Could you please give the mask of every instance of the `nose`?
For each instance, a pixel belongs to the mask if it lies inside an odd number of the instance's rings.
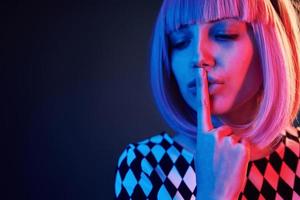
[[[201,37],[199,32],[198,42],[197,40],[197,45],[196,45],[193,57],[193,65],[194,67],[198,67],[205,68],[205,70],[209,70],[216,65],[215,60],[213,50],[214,52],[213,46],[207,37],[203,36],[206,34],[200,34],[202,35]]]

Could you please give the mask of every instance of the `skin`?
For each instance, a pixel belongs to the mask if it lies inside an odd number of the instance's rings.
[[[262,78],[258,61],[254,51],[254,46],[245,23],[234,19],[227,19],[213,22],[189,25],[178,31],[171,34],[170,38],[172,49],[171,63],[173,72],[183,97],[187,104],[197,112],[197,135],[196,140],[179,133],[175,135],[174,139],[195,153],[195,164],[197,187],[197,199],[237,199],[239,194],[244,187],[247,167],[250,157],[250,151],[255,153],[252,155],[260,156],[268,151],[255,148],[247,141],[239,138],[237,133],[234,133],[231,127],[222,123],[219,119],[233,123],[245,123],[251,120],[257,109],[257,96],[262,83]],[[219,80],[221,83],[213,90],[209,86],[209,81],[211,78]],[[193,79],[195,82],[195,87],[191,89],[188,85]]]
[[[253,116],[256,106],[256,101],[255,97],[262,83],[262,78],[260,68],[257,57],[254,53],[254,47],[245,23],[234,19],[223,19],[215,22],[189,25],[171,34],[170,38],[172,49],[171,66],[182,95],[187,104],[196,111],[196,103],[195,88],[189,88],[187,84],[195,79],[195,69],[201,66],[208,72],[208,77],[216,79],[223,83],[218,85],[218,89],[210,93],[211,106],[211,110],[213,121],[218,121],[218,118],[222,118],[225,121],[237,124],[243,124],[249,122],[251,118],[244,118],[239,114],[247,112],[248,116]]]
[[[214,129],[210,115],[210,107],[208,91],[208,85],[206,79],[208,74],[202,69],[198,69],[196,70],[199,75],[196,82],[197,86],[197,109],[198,110],[197,115],[198,124],[197,129],[197,142],[195,158],[195,164],[197,188],[197,199],[238,199],[239,194],[245,186],[247,166],[250,159],[250,149],[249,144],[245,139],[238,143],[237,138],[233,137],[231,128],[225,125]]]

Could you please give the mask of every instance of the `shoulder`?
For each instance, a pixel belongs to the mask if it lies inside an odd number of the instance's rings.
[[[284,142],[285,148],[283,156],[283,160],[287,161],[291,166],[291,167],[295,172],[297,169],[297,163],[299,163],[300,161],[300,127],[290,127],[286,129],[283,142]]]
[[[294,149],[297,151],[295,152],[299,157],[300,135],[300,127],[287,127],[284,135],[285,141],[286,146],[292,149]]]
[[[167,133],[163,132],[153,136],[137,142],[128,144],[123,151],[120,156],[118,160],[118,167],[122,167],[122,163],[131,166],[135,159],[136,160],[141,160],[146,157],[148,157],[149,161],[150,162],[154,163],[155,161],[153,160],[159,161],[159,156],[160,156],[173,145],[173,140]]]
[[[140,172],[145,172],[149,177],[152,172],[153,168],[158,165],[160,161],[166,157],[166,153],[169,158],[174,145],[176,145],[173,140],[167,133],[163,132],[153,136],[137,142],[128,144],[122,152],[118,160],[117,167],[120,171],[124,171],[124,169],[130,169],[136,176],[140,176]]]
[[[285,132],[287,137],[290,139],[294,140],[294,141],[299,143],[300,137],[300,127],[296,127],[290,126],[291,127],[287,127],[285,130],[287,131]]]
[[[144,199],[150,196],[151,191],[156,190],[154,183],[158,183],[160,182],[159,178],[156,173],[152,173],[155,169],[159,162],[165,154],[166,151],[172,146],[173,142],[172,138],[171,138],[167,133],[163,132],[138,142],[128,144],[124,149],[120,155],[118,159],[117,167],[115,177],[115,194],[117,198],[123,199],[127,199],[131,198],[136,199]]]

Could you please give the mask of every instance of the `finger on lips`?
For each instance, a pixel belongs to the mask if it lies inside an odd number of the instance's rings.
[[[197,90],[196,94],[197,104],[197,117],[199,133],[206,133],[213,129],[213,127],[211,119],[210,104],[208,88],[207,73],[203,68],[198,68],[197,67],[195,77],[196,75],[196,84]]]

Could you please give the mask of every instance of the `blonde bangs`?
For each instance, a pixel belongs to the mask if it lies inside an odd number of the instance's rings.
[[[199,22],[209,22],[221,19],[228,18],[235,18],[247,22],[253,22],[258,21],[261,23],[269,23],[271,18],[269,17],[270,9],[272,9],[272,5],[269,1],[257,0],[165,0],[162,9],[163,16],[165,19],[165,29],[167,33],[178,29],[181,25],[191,24]]]

